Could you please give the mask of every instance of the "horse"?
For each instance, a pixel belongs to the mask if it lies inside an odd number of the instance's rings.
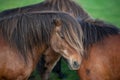
[[[47,10],[54,11],[59,11],[66,12],[73,16],[74,17],[79,17],[79,19],[92,23],[97,24],[99,25],[101,21],[95,20],[90,16],[89,15],[82,7],[74,2],[75,1],[69,0],[46,0],[40,3],[28,6],[18,8],[6,10],[0,13],[0,18],[7,17],[13,15],[25,13],[29,12],[42,11],[49,11]],[[51,62],[50,61],[50,59],[45,61],[46,63],[51,63],[52,64],[49,64],[50,65],[45,67],[45,71],[43,71],[44,66],[43,68],[43,66],[39,68],[38,66],[38,70],[40,70],[40,75],[44,75],[43,74],[48,75],[46,74],[49,73],[50,73],[54,66],[57,62],[61,56],[60,54],[59,56],[57,56],[54,60],[54,57],[51,61]],[[44,55],[48,56],[45,54],[44,54]],[[44,72],[48,72],[47,73],[46,73]],[[48,64],[46,64],[44,64],[46,65]],[[48,67],[48,71],[47,69]],[[41,72],[42,70],[42,73]]]
[[[78,22],[71,16],[66,13],[58,12],[48,12],[27,13],[21,14],[17,14],[13,16],[6,17],[0,20],[0,62],[0,79],[3,80],[27,80],[34,68],[35,68],[40,56],[47,50],[52,50],[56,52],[55,56],[56,55],[62,55],[67,62],[73,71],[79,68],[80,66],[81,59],[80,54],[81,54],[83,50],[82,45],[82,40],[79,39],[78,35],[82,37],[82,32],[80,33],[76,33],[81,31],[78,30],[81,30],[79,26],[80,26]]]
[[[83,20],[88,21],[90,20],[93,21],[92,19],[84,9],[73,1],[71,0],[46,0],[40,3],[28,6],[17,8],[6,10],[0,13],[0,19],[4,17],[8,17],[13,15],[25,13],[29,12],[42,11],[49,11],[47,10],[55,11],[59,11],[66,12],[75,17],[79,17]],[[46,66],[48,62],[49,63],[49,66],[44,67],[40,65],[37,65],[41,68],[38,67],[37,69],[38,69],[40,73],[40,77],[42,75],[46,75],[51,72],[53,68],[61,56],[62,55],[57,55],[55,59],[53,58],[51,61],[49,58],[49,62],[48,60],[44,61],[46,62],[45,64]],[[49,55],[51,54],[52,56],[52,53],[49,53]],[[48,56],[45,54],[44,54],[44,55]],[[40,63],[41,64],[41,60]],[[44,69],[45,67],[45,71]],[[42,74],[41,72],[42,70]]]
[[[82,21],[78,20],[82,28],[83,32],[83,40],[84,54],[82,58],[82,61],[79,70],[77,71],[80,78],[80,80],[120,80],[120,41],[120,29],[117,28],[117,27],[110,25],[112,26],[106,25],[100,25],[102,26],[97,25]]]

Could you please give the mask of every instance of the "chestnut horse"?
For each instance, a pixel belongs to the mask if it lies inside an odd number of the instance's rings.
[[[9,16],[23,13],[37,11],[49,11],[47,10],[55,11],[59,11],[66,12],[75,17],[79,17],[80,19],[85,21],[94,23],[94,24],[98,23],[96,24],[100,24],[98,20],[93,20],[84,9],[73,1],[71,0],[46,0],[38,4],[27,6],[19,8],[12,9],[4,11],[0,13],[0,18],[6,17]],[[40,67],[40,68],[39,70],[39,66],[38,69],[39,71],[40,69],[40,74],[43,75],[45,74],[46,76],[48,72],[49,73],[50,73],[55,64],[61,56],[60,54],[59,56],[57,55],[55,59],[53,57],[51,61],[50,59],[45,61],[47,63],[45,64],[46,66],[48,62],[49,64],[50,65],[45,67],[45,72],[44,69]],[[47,50],[46,52],[48,52]],[[45,53],[44,55],[46,55]],[[48,71],[47,69],[48,67]]]
[[[0,13],[0,19],[6,17],[12,16],[18,14],[26,13],[28,12],[43,11],[49,11],[47,10],[55,11],[59,11],[66,12],[75,17],[80,17],[81,19],[86,21],[91,20],[91,22],[93,21],[92,18],[88,15],[89,14],[85,12],[84,9],[74,2],[75,1],[69,0],[46,0],[42,2],[37,4],[23,7],[19,8],[12,9],[6,10]],[[38,66],[38,70],[40,70],[40,75],[44,75],[42,76],[48,75],[48,73],[50,73],[55,64],[56,62],[57,64],[57,62],[61,56],[62,55],[58,55],[54,58],[56,59],[53,58],[55,57],[51,58],[53,60],[50,60],[50,57],[49,60],[45,60],[46,64],[45,62],[46,67],[41,67],[39,68]],[[49,55],[51,54],[50,52]],[[43,69],[46,68],[45,70]],[[48,52],[47,50],[46,52]],[[46,55],[45,53],[44,55]],[[48,64],[49,62],[49,66]]]
[[[105,25],[100,26],[93,24],[81,21],[78,22],[81,24],[81,25],[83,32],[84,39],[83,40],[84,54],[82,58],[82,62],[78,71],[78,75],[79,75],[81,79],[79,80],[120,80],[120,41],[120,29],[117,28],[111,25],[110,28],[107,24]]]
[[[70,68],[74,70],[78,69],[80,65],[79,63],[81,62],[80,54],[83,53],[82,42],[78,36],[83,35],[81,31],[79,23],[72,17],[69,15],[65,13],[57,12],[39,12],[35,13],[28,13],[20,14],[8,17],[6,17],[0,20],[0,62],[0,80],[27,80],[31,73],[35,67],[37,63],[40,56],[47,50],[52,50],[56,52],[56,55],[60,55],[59,54],[63,56],[69,64]],[[77,33],[77,32],[81,32],[81,33]],[[64,36],[64,40],[63,38]]]

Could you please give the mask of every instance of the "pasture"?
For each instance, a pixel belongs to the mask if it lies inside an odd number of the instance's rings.
[[[120,26],[120,8],[119,10],[120,6],[120,0],[98,0],[100,1],[96,0],[74,0],[78,3],[94,18],[100,19],[111,23],[115,25]],[[38,0],[27,0],[29,1],[25,0],[8,0],[10,1],[4,0],[0,0],[0,11],[2,11],[8,9],[14,8],[16,7],[20,7],[32,4],[34,4],[42,1]],[[78,76],[77,76],[75,71],[70,71],[65,63],[63,62],[62,66],[62,70],[66,75],[67,73],[67,79],[65,80],[77,80],[78,78]],[[58,80],[60,79],[57,79],[57,75],[53,73],[51,75],[51,80]],[[38,77],[37,72],[36,72],[34,73],[33,74],[33,75],[37,75],[35,80],[39,80],[39,75]]]

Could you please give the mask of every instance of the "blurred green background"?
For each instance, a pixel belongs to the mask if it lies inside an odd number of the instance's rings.
[[[118,26],[119,28],[120,26],[120,0],[73,0],[75,1],[83,7],[89,14],[91,16],[94,18],[100,19],[111,23]],[[43,0],[0,0],[0,11],[2,11],[8,9],[19,7],[26,6],[32,4],[38,3],[42,1]],[[77,75],[75,71],[70,71],[66,64],[63,61],[62,66],[62,70],[66,75],[67,73],[67,78],[63,80],[79,80]],[[57,75],[53,73],[51,75],[51,80],[58,80],[60,79],[57,79]],[[35,72],[34,75],[37,75],[35,79],[35,80],[39,80],[39,75],[38,77],[37,72]]]

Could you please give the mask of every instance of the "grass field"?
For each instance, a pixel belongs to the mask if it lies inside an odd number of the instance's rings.
[[[78,3],[94,18],[102,19],[103,20],[111,23],[118,26],[119,28],[120,24],[120,21],[119,23],[120,19],[120,0],[74,0]],[[0,0],[0,11],[2,11],[8,9],[14,8],[16,7],[20,7],[32,4],[34,4],[42,1],[40,0]],[[67,79],[64,80],[78,80],[78,76],[77,76],[75,71],[70,71],[65,63],[63,61],[62,68],[63,66],[62,71],[68,75]],[[52,73],[51,76],[51,80],[58,80],[60,79],[57,79],[57,75],[56,75]],[[39,77],[38,74],[35,80],[39,80]],[[38,73],[34,73],[35,75]]]

